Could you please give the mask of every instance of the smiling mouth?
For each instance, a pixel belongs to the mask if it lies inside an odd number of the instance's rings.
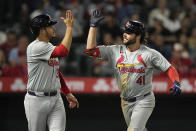
[[[124,38],[124,41],[127,41],[129,39]]]

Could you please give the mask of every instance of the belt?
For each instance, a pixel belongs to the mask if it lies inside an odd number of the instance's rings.
[[[142,98],[143,96],[143,98],[151,94],[151,92],[149,92],[141,96],[137,97],[127,98],[123,98],[124,101],[133,102],[135,102],[138,98]]]
[[[38,92],[28,91],[29,96],[30,95],[37,96],[56,96],[57,95],[57,91],[47,92]]]

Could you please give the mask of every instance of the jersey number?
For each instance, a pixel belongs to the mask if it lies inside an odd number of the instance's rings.
[[[138,83],[140,85],[145,85],[145,74],[144,76],[140,76],[137,80],[136,83]]]

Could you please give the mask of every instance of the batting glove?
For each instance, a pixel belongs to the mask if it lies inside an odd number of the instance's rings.
[[[104,16],[102,15],[100,10],[96,9],[97,10],[94,10],[91,16],[90,23],[90,27],[95,27],[99,26],[100,21],[104,19]]]
[[[180,95],[181,93],[181,89],[180,82],[176,81],[175,80],[173,88],[170,89],[171,94],[176,95]]]

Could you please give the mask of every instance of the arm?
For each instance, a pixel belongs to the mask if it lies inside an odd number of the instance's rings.
[[[66,11],[66,18],[61,17],[61,21],[62,19],[65,24],[67,28],[66,27],[66,32],[62,41],[60,45],[55,48],[51,55],[51,58],[59,57],[63,57],[68,55],[69,53],[70,48],[72,40],[72,34],[74,19],[71,11],[70,10]]]
[[[97,45],[96,40],[97,28],[93,27],[90,27],[87,40],[87,44],[86,49],[91,49],[96,47]]]
[[[89,32],[87,40],[87,43],[86,50],[83,52],[90,56],[94,57],[98,57],[100,54],[100,52],[98,48],[96,48],[97,45],[96,40],[97,28],[99,25],[100,21],[104,19],[104,15],[103,17],[101,13],[99,10],[94,10],[92,16],[91,14],[90,27]]]
[[[74,22],[74,18],[71,11],[69,10],[67,11],[66,12],[66,18],[61,17],[61,18],[64,22],[65,23],[67,28],[66,27],[66,32],[64,37],[61,43],[66,47],[69,52],[72,40],[72,33]]]
[[[96,48],[97,44],[96,42],[96,38],[97,28],[95,27],[90,27],[88,36],[87,40],[87,44],[86,49],[84,52],[85,53],[89,56],[91,57],[95,57],[95,58],[99,56],[100,54],[99,48]]]
[[[177,95],[181,94],[180,84],[179,80],[179,76],[178,73],[174,67],[172,66],[171,65],[159,52],[155,50],[150,50],[152,51],[151,56],[152,62],[155,67],[158,67],[161,71],[166,72],[166,73],[171,81],[173,82],[173,85],[170,90],[172,94]]]
[[[170,66],[166,72],[169,78],[173,83],[173,85],[170,90],[172,93],[172,94],[177,95],[181,94],[181,92],[179,78],[178,72],[176,70],[173,66]]]
[[[59,71],[59,75],[61,87],[61,92],[65,95],[69,94],[70,93],[71,93],[69,89],[64,80],[62,73]]]
[[[63,77],[62,73],[61,73],[59,69],[59,75],[61,86],[61,91],[66,97],[69,103],[69,107],[72,108],[77,107],[78,108],[79,107],[79,103],[75,97],[73,95],[66,84]]]
[[[96,42],[96,38],[97,28],[98,27],[100,22],[104,19],[104,16],[100,13],[102,12],[98,10],[94,10],[92,15],[91,16],[90,23],[90,27],[88,36],[86,49],[91,49],[96,47],[97,46]]]
[[[179,76],[177,70],[172,66],[170,66],[166,72],[170,80],[174,83],[176,81],[180,82],[179,81]]]

